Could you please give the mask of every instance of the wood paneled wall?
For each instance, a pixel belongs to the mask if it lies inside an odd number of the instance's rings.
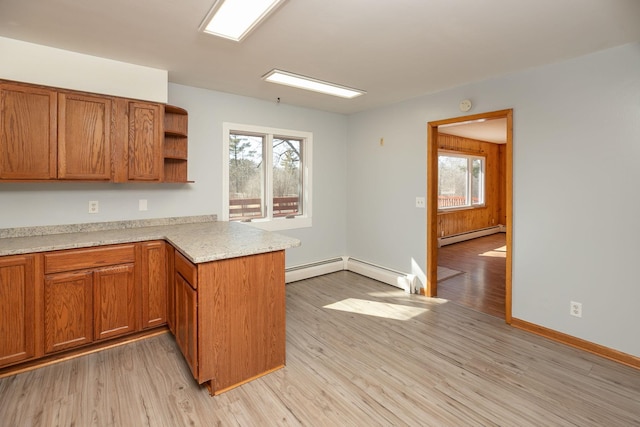
[[[444,237],[481,229],[501,224],[506,224],[506,183],[505,179],[506,163],[506,145],[493,143],[439,133],[438,138],[438,149],[441,150],[486,157],[485,170],[485,206],[480,208],[472,208],[438,212],[438,237]]]

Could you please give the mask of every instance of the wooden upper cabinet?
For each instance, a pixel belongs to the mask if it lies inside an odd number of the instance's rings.
[[[58,98],[58,179],[107,180],[111,179],[111,132],[112,102],[111,98],[61,92]]]
[[[128,181],[161,181],[163,168],[163,109],[161,105],[154,103],[130,102],[128,113],[129,124],[128,141]]]
[[[187,112],[181,108],[150,102],[0,80],[0,181],[36,181],[71,180],[124,182],[187,182]]]
[[[56,91],[44,88],[0,82],[0,179],[17,180],[42,180],[55,179],[57,175],[56,140],[57,116],[57,95]]]

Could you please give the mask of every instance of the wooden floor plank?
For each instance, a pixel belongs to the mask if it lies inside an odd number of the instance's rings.
[[[5,378],[0,379],[0,425],[15,426],[277,426],[313,426],[336,425],[365,426],[640,426],[640,371],[505,325],[503,320],[445,300],[413,295],[347,271],[287,284],[287,367],[215,397],[195,382],[171,335],[165,334]]]
[[[443,298],[488,314],[504,319],[505,315],[506,248],[506,233],[497,233],[491,235],[477,238],[444,246],[438,249],[438,265],[463,272],[464,273],[438,282],[438,296]]]

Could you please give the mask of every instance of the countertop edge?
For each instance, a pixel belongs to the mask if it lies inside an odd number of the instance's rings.
[[[210,214],[208,215],[203,215],[142,219],[85,223],[31,226],[8,228],[0,228],[0,239],[7,238],[11,238],[30,237],[83,232],[91,232],[140,228],[147,227],[209,222],[217,221],[217,214]]]
[[[244,224],[215,221],[205,222],[148,226],[128,228],[78,232],[18,237],[0,238],[0,256],[21,255],[54,251],[85,248],[159,240],[163,240],[170,244],[195,264],[199,264],[214,261],[282,250],[300,246],[301,242],[297,239],[271,232],[260,230]]]

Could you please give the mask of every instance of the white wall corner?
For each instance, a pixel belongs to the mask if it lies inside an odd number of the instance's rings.
[[[346,256],[340,257],[302,265],[287,268],[285,272],[285,282],[289,283],[343,270],[348,270],[393,286],[402,289],[407,293],[417,293],[422,286],[420,279],[416,274],[407,274]]]

